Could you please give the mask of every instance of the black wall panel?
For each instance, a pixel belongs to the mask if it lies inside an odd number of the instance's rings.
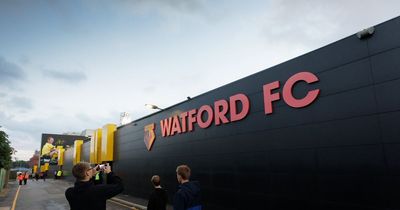
[[[81,148],[82,149],[81,154],[81,161],[84,162],[90,162],[90,141],[89,141],[85,143],[84,143]]]
[[[383,52],[378,54],[371,57],[371,64],[374,78],[376,83],[380,83],[391,80],[398,79],[400,78],[400,58],[399,60],[400,54],[400,49],[398,46],[396,49]]]
[[[380,124],[381,131],[382,135],[382,141],[385,143],[400,143],[400,131],[399,127],[400,123],[400,109],[399,111],[393,112],[389,112],[381,114],[380,114],[379,118],[381,123]]]
[[[397,93],[400,93],[400,78],[395,80],[394,80],[376,85],[376,96],[379,109],[380,112],[396,111],[400,109],[400,98]]]
[[[64,176],[66,179],[72,181],[76,179],[72,176],[73,159],[73,155],[74,147],[70,147],[65,150],[64,157],[64,163],[63,168],[62,166]]]
[[[400,98],[398,94],[400,90],[400,18],[396,18],[375,27],[376,33],[371,38],[360,40],[354,35],[289,61],[218,88],[117,129],[116,133],[114,170],[124,178],[126,193],[146,199],[152,190],[150,179],[153,174],[161,175],[163,187],[169,191],[170,201],[178,186],[175,173],[176,166],[187,163],[192,169],[192,179],[201,181],[204,209],[400,209],[399,195],[400,191]],[[199,108],[203,105],[213,105],[214,101],[221,99],[229,100],[230,96],[239,93],[244,93],[250,98],[250,111],[246,118],[240,121],[202,129],[195,125],[194,131],[163,138],[161,135],[160,120],[170,117],[176,112]],[[282,99],[273,103],[274,113],[270,115],[264,115],[263,92],[263,84],[279,80],[281,86],[276,92],[282,92],[282,87],[289,77],[301,71],[313,72],[321,81],[310,85],[301,82],[295,85],[294,96],[301,98],[309,90],[319,88],[321,92],[317,100],[308,106],[300,109],[289,107]],[[144,126],[156,122],[156,140],[151,151],[147,151],[144,142]]]
[[[391,50],[391,49],[400,47],[400,39],[397,37],[400,37],[400,18],[397,17],[393,19],[386,22],[375,27],[376,30],[376,34],[369,39],[371,40],[368,40],[369,49],[369,53],[371,54],[375,54],[380,53],[387,50]]]

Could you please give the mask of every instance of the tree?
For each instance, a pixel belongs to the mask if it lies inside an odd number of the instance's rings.
[[[5,132],[0,130],[0,168],[2,168],[9,169],[11,165],[11,156],[13,153],[13,149],[10,145],[10,141],[8,140],[8,136]]]

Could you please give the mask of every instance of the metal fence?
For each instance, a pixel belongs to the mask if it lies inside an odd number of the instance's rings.
[[[2,191],[5,186],[6,182],[6,170],[2,168],[0,170],[0,191]]]

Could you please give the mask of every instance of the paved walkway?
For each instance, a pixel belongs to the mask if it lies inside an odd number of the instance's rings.
[[[46,181],[40,180],[39,181],[29,180],[27,185],[19,186],[17,182],[13,181],[9,183],[9,187],[8,191],[4,197],[0,197],[0,210],[11,210],[15,197],[17,197],[14,210],[70,210],[69,205],[64,193],[66,189],[72,185],[72,183],[60,180],[46,179]],[[108,200],[107,205],[107,210],[117,210],[138,209],[129,205],[129,202],[125,203],[117,202],[113,200]],[[18,193],[18,196],[15,195]]]
[[[16,193],[18,187],[16,182],[9,182],[8,184],[8,188],[4,189],[1,191],[0,196],[0,210],[8,210],[12,207],[14,198],[14,196]],[[13,196],[10,196],[11,195]]]

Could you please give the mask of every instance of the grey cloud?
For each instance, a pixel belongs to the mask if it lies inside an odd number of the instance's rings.
[[[79,120],[82,124],[98,126],[103,126],[104,124],[114,122],[114,123],[119,122],[119,117],[121,112],[118,112],[114,111],[110,113],[108,117],[104,117],[92,116],[85,113],[79,113],[75,114],[75,118]],[[89,128],[91,127],[87,127],[85,128]],[[85,129],[84,127],[82,130]]]
[[[321,11],[324,10],[320,3],[316,2],[312,7],[304,1],[295,1],[291,2],[287,1],[276,1],[270,8],[274,8],[266,17],[266,27],[264,31],[267,38],[272,43],[276,44],[283,41],[286,44],[293,45],[300,44],[299,39],[303,45],[310,46],[320,43],[320,39],[327,36],[330,31],[337,27],[331,23],[337,23],[337,21],[332,22],[327,20],[331,14],[321,15]],[[331,22],[330,26],[325,23]]]
[[[147,93],[156,91],[156,87],[150,86],[146,86],[148,87],[144,87],[143,90],[142,88],[143,92]]]
[[[11,97],[10,104],[13,108],[14,107],[27,110],[28,109],[32,109],[33,107],[33,105],[31,99],[24,97],[13,97],[12,99]]]
[[[7,61],[4,57],[0,56],[0,76],[1,80],[0,85],[11,85],[15,83],[17,81],[23,80],[25,78],[25,74],[24,72],[18,65],[11,62]]]
[[[19,59],[20,64],[25,64],[25,65],[30,63],[30,61],[29,57],[25,55],[21,55]]]
[[[70,83],[76,83],[81,82],[87,80],[87,79],[86,75],[82,72],[65,72],[50,70],[43,70],[42,72],[44,76],[55,79]]]
[[[204,15],[206,12],[206,5],[204,0],[190,0],[186,1],[178,0],[119,0],[117,4],[112,5],[115,9],[120,10],[131,12],[138,14],[152,13],[156,12],[163,16],[169,17],[177,15]]]
[[[270,45],[277,45],[282,49],[287,48],[311,50],[322,46],[356,33],[358,31],[394,17],[398,14],[399,5],[398,1],[390,0],[386,1],[384,5],[381,2],[372,0],[356,1],[346,1],[342,0],[332,1],[304,0],[291,1],[291,0],[271,1],[271,11],[265,15],[265,27],[262,34]],[[385,7],[382,11],[375,9]],[[366,15],[372,13],[375,15]]]
[[[84,113],[77,113],[79,114],[75,114],[75,117],[80,120],[86,122],[95,122],[95,119],[93,119],[88,115]]]
[[[162,5],[181,11],[195,11],[203,9],[203,2],[198,0],[185,1],[179,0],[152,0],[149,2],[156,3]]]
[[[5,123],[4,121],[6,118],[6,114],[2,111],[0,109],[0,116],[1,122],[0,123]],[[0,125],[1,127],[1,124]]]
[[[174,9],[180,11],[194,11],[199,10],[203,8],[204,2],[203,0],[192,0],[188,1],[176,0],[120,0],[121,3],[126,4],[137,7],[154,7],[169,8]]]

